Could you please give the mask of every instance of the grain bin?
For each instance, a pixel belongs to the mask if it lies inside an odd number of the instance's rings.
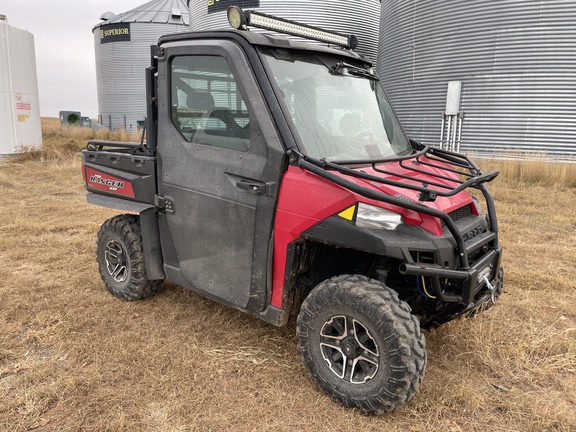
[[[146,116],[145,69],[150,63],[150,45],[156,44],[159,37],[165,34],[189,30],[188,23],[189,14],[185,0],[154,0],[117,15],[111,12],[105,12],[101,17],[102,22],[93,28],[96,63],[99,116],[99,123],[113,130],[124,129],[129,132],[135,132]]]
[[[380,0],[290,0],[188,0],[190,15],[190,27],[192,31],[203,30],[211,30],[221,28],[230,28],[227,18],[226,11],[230,5],[236,5],[247,10],[253,10],[310,25],[348,34],[355,34],[358,38],[359,43],[357,51],[368,56],[375,62],[377,56],[380,9]],[[251,31],[264,31],[256,28]]]
[[[12,27],[8,23],[6,16],[0,14],[0,157],[19,153],[24,150],[36,149],[42,146],[42,138],[34,41],[34,37],[30,32]]]
[[[382,0],[381,29],[377,71],[409,135],[426,144],[439,145],[441,136],[460,139],[462,151],[488,155],[501,154],[523,157],[543,154],[555,158],[574,158],[576,154],[576,11],[573,2],[558,0],[535,1],[531,0],[498,1],[482,0],[467,2],[457,0],[435,1],[402,1]]]

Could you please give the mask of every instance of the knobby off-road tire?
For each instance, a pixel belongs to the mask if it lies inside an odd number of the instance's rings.
[[[125,214],[112,217],[101,225],[97,238],[97,260],[101,277],[110,293],[119,298],[128,301],[132,301],[144,299],[152,295],[162,284],[163,280],[147,280],[139,219],[136,215]]]
[[[380,282],[360,275],[341,275],[322,282],[313,289],[302,305],[297,322],[298,347],[313,379],[318,382],[322,390],[347,407],[356,407],[363,413],[381,415],[403,406],[417,391],[423,379],[426,363],[425,339],[421,332],[417,318],[412,315],[410,307],[398,298],[397,293]]]

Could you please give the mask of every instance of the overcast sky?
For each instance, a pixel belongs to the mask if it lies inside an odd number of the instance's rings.
[[[98,113],[94,45],[92,30],[100,21],[100,16],[107,11],[122,13],[147,2],[146,0],[0,0],[0,14],[6,15],[9,26],[29,31],[34,35],[41,117],[58,117],[60,110],[80,111],[82,115],[97,118]]]

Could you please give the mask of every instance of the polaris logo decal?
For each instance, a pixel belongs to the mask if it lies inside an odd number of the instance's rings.
[[[416,202],[409,198],[399,193],[397,193],[394,197],[404,201],[411,202]]]
[[[105,192],[121,195],[127,197],[135,197],[132,185],[129,181],[111,176],[111,175],[101,172],[92,168],[86,167],[86,176],[85,176],[88,189],[96,189]]]
[[[477,226],[464,233],[463,234],[463,239],[465,242],[468,241],[477,236],[483,232],[482,228],[479,226]]]

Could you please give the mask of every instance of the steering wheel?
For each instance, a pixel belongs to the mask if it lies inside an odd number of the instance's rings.
[[[361,150],[366,144],[373,142],[375,137],[372,132],[363,130],[347,140],[347,146],[351,149],[355,151]]]
[[[372,140],[375,137],[373,133],[369,131],[361,131],[352,138],[357,139],[368,139]]]

